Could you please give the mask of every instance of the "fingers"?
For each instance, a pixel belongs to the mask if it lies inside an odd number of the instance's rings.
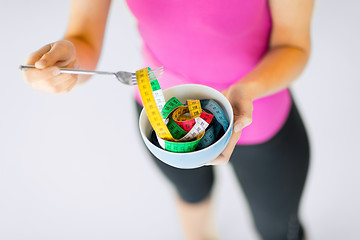
[[[227,146],[224,150],[220,155],[221,157],[222,155],[225,159],[227,163],[233,151],[241,135],[241,131],[237,132],[233,131],[233,132],[230,138],[229,142]]]
[[[38,50],[38,51],[31,53],[28,57],[26,61],[26,64],[29,65],[34,65],[43,55],[49,51],[50,51],[51,47],[50,44],[48,44],[46,45]]]
[[[74,45],[70,41],[62,40],[57,42],[46,45],[35,52],[29,55],[26,64],[31,65],[35,65],[36,69],[29,69],[23,72],[24,79],[27,83],[31,84],[33,88],[43,91],[53,93],[69,92],[76,84],[78,79],[78,75],[64,74],[60,74],[60,67],[74,68],[77,63],[75,49]]]
[[[76,85],[77,79],[77,78],[72,75],[64,74],[62,74],[58,77],[53,80],[55,80],[53,84],[52,83],[54,93],[64,93],[69,91]]]
[[[227,97],[230,102],[233,109],[234,117],[234,131],[233,131],[228,144],[222,153],[215,159],[206,165],[215,165],[226,164],[229,160],[234,149],[237,143],[240,138],[241,134],[243,128],[251,124],[252,120],[253,102],[252,98],[243,93],[242,89],[234,87],[225,90],[222,92],[225,97]]]
[[[239,132],[245,127],[251,124],[252,120],[253,105],[251,100],[243,99],[243,100],[239,100],[233,103],[232,103],[234,114],[234,131],[235,133]]]
[[[67,66],[75,60],[76,53],[75,52],[75,48],[71,42],[66,40],[62,40],[54,43],[48,44],[41,48],[37,51],[29,55],[28,60],[27,58],[26,64],[31,65],[35,65],[36,68],[40,69],[44,69],[51,66],[55,65],[61,67]]]
[[[73,80],[73,81],[69,83],[69,84],[66,89],[65,87],[62,91],[64,93],[66,93],[70,91],[74,88],[78,81],[78,79],[76,78],[74,79]]]
[[[240,137],[241,133],[241,131],[236,133],[233,131],[228,144],[222,153],[215,159],[206,165],[220,165],[228,163],[228,162],[235,147]]]
[[[239,132],[245,127],[251,124],[252,120],[253,104],[254,103],[250,95],[249,97],[247,91],[243,89],[238,85],[234,85],[229,88],[223,91],[224,96],[227,97],[230,102],[233,109],[234,117],[234,132]]]
[[[77,81],[77,77],[73,75],[67,74],[59,74],[58,76],[49,78],[50,79],[39,79],[41,80],[31,82],[32,87],[35,89],[49,93],[63,93],[68,92],[75,86]],[[46,71],[44,70],[37,70],[40,71]]]
[[[36,83],[41,82],[42,85],[46,84],[50,86],[56,86],[60,85],[64,82],[72,80],[77,80],[77,76],[76,75],[66,74],[60,74],[60,71],[58,67],[54,66],[40,70],[36,69],[29,69],[23,72],[25,81],[28,83],[32,84]]]
[[[67,43],[61,41],[51,44],[50,45],[50,50],[42,55],[40,59],[39,60],[35,62],[35,67],[39,69],[43,69],[47,67],[55,65],[61,67],[68,65],[75,60],[75,53],[74,49],[70,47]]]
[[[49,93],[62,93],[69,92],[76,84],[78,79],[78,75],[68,74],[60,74],[60,70],[57,66],[53,66],[41,70],[37,69],[30,69],[23,72],[24,78],[27,83],[31,84],[33,88],[42,91]]]
[[[243,128],[248,126],[251,124],[252,120],[253,105],[251,101],[245,101],[240,101],[236,103],[238,104],[234,104],[233,108],[234,112],[234,132],[240,132]]]
[[[58,67],[54,66],[41,70],[35,69],[29,69],[24,71],[23,73],[25,81],[30,84],[39,81],[47,81],[51,79],[60,74],[60,71]]]

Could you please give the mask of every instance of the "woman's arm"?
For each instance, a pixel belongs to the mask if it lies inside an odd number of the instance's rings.
[[[68,27],[63,40],[68,40],[74,44],[76,51],[76,58],[82,69],[88,69],[93,70],[96,66],[101,52],[104,34],[109,10],[111,2],[111,0],[73,0],[71,3],[70,17]]]
[[[269,48],[268,52],[253,71],[237,83],[247,90],[251,95],[255,99],[277,92],[289,86],[291,82],[295,80],[300,74],[304,68],[308,60],[310,53],[310,26],[313,4],[313,0],[269,0],[273,27],[272,29]]]
[[[269,47],[268,51],[259,63],[251,72],[238,82],[223,92],[233,106],[234,114],[234,131],[226,148],[221,155],[210,164],[220,164],[227,163],[241,134],[241,130],[250,124],[252,120],[253,100],[275,93],[288,87],[300,74],[304,68],[308,60],[310,53],[310,27],[313,5],[313,0],[271,0],[269,1],[273,25],[271,35]]]
[[[36,69],[30,69],[24,72],[24,79],[36,89],[51,93],[60,93],[69,91],[79,82],[85,81],[90,76],[67,74],[59,74],[59,67],[68,68],[72,68],[95,69],[100,55],[107,18],[111,0],[73,0],[71,4],[70,18],[66,34],[62,40],[48,44],[43,47],[29,56],[26,62],[29,65],[35,65]]]

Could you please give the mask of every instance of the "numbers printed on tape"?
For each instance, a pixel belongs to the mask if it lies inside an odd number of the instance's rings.
[[[153,97],[154,95],[155,102],[160,112],[161,112],[165,104],[165,100],[160,86],[157,80],[156,79],[154,75],[152,78],[153,79],[155,78],[155,80],[153,80],[150,83],[152,89]]]
[[[175,96],[166,102],[160,86],[154,74],[149,67],[136,71],[139,91],[150,123],[154,130],[160,146],[166,150],[174,152],[190,152],[199,149],[205,148],[215,141],[215,138],[222,127],[225,132],[229,124],[221,107],[214,100],[198,100],[188,99],[185,107]],[[150,81],[150,77],[155,80]],[[213,123],[213,119],[217,120]]]
[[[209,125],[206,121],[199,117],[196,117],[195,120],[196,123],[195,124],[192,128],[185,136],[180,139],[180,141],[188,141],[194,138],[204,132]]]
[[[183,105],[176,97],[172,97],[169,101],[166,102],[164,107],[161,112],[162,117],[165,119],[177,108]]]
[[[152,92],[152,87],[151,87],[147,68],[145,68],[137,71],[136,72],[137,81],[141,98],[143,101],[144,107],[148,116],[150,122],[154,130],[159,137],[163,139],[170,140],[176,140],[172,136],[164,122],[162,118],[157,105],[156,104],[155,99]]]
[[[213,114],[216,119],[222,126],[224,130],[225,132],[229,126],[229,123],[225,116],[225,114],[219,104],[214,101],[215,100],[211,100],[205,99],[207,100],[202,100],[200,101],[203,108],[207,110]]]
[[[169,151],[176,152],[190,152],[195,150],[199,143],[202,139],[205,133],[204,131],[203,133],[198,136],[195,140],[188,142],[175,142],[177,143],[172,142],[162,139],[158,136],[157,137],[158,142],[161,147]]]
[[[173,119],[174,118],[170,118],[168,123],[167,126],[170,132],[175,139],[179,139],[183,137],[187,134],[187,131],[186,131],[179,126]]]
[[[201,108],[200,101],[198,100],[193,100],[189,99],[187,100],[188,108],[190,113],[190,117],[193,118],[199,117],[201,113]]]

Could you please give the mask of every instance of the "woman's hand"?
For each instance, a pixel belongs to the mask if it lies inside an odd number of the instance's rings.
[[[228,144],[222,153],[215,159],[206,165],[217,165],[224,164],[228,163],[228,162],[237,142],[238,142],[243,128],[251,124],[252,120],[253,102],[253,98],[249,92],[247,92],[245,88],[239,83],[233,85],[229,88],[222,92],[224,96],[228,99],[232,106],[234,115],[234,129]]]
[[[76,84],[78,79],[78,75],[68,74],[60,74],[59,68],[79,68],[76,58],[75,47],[70,41],[62,40],[47,45],[43,47],[29,56],[26,62],[27,65],[35,65],[36,69],[29,69],[23,72],[25,81],[32,85],[33,88],[50,93],[62,93],[69,92]]]

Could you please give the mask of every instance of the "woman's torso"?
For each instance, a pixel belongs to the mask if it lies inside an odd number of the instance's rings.
[[[163,89],[176,85],[190,83],[195,83],[207,85],[221,91],[238,81],[254,68],[261,59],[267,50],[271,29],[271,17],[269,8],[266,0],[196,0],[127,0],[129,6],[138,21],[138,27],[144,43],[143,48],[144,62],[145,66],[155,67],[164,66],[165,70],[164,76],[160,80],[160,84]],[[275,94],[254,101],[253,123],[243,130],[239,143],[244,144],[254,144],[263,142],[271,138],[281,127],[285,121],[290,109],[291,101],[288,89]],[[140,100],[138,93],[136,98]]]

